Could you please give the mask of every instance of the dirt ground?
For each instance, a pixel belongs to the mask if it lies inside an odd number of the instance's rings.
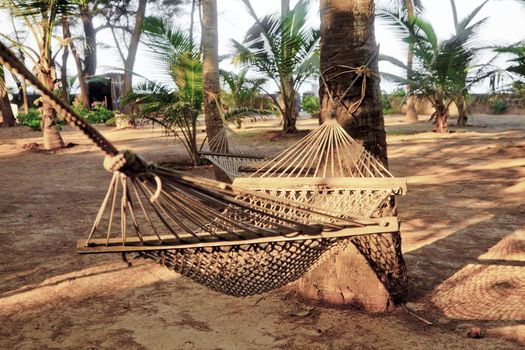
[[[389,116],[387,120],[390,166],[394,175],[408,177],[409,195],[400,198],[399,213],[402,218],[403,249],[410,276],[410,309],[434,324],[429,326],[402,310],[386,315],[368,315],[355,310],[338,310],[307,306],[296,300],[286,288],[259,296],[237,299],[215,293],[152,262],[138,260],[128,268],[117,255],[81,256],[75,254],[75,240],[86,237],[111,176],[102,167],[102,155],[78,133],[69,129],[62,132],[65,140],[77,146],[51,154],[24,149],[23,145],[40,141],[40,135],[21,127],[0,131],[0,334],[0,349],[9,349],[292,349],[519,349],[525,345],[525,116],[475,116],[471,126],[443,135],[429,134],[430,124],[404,125],[401,116]],[[154,161],[184,158],[182,146],[155,129],[122,130],[100,127],[104,134],[120,148],[131,148]],[[256,136],[278,126],[275,121],[247,123],[241,134],[256,147],[282,148],[295,141]],[[473,326],[481,327],[487,335],[481,339],[466,338],[466,332]],[[315,120],[300,120],[300,129],[311,129],[317,124]],[[199,169],[200,174],[211,174],[210,168]]]

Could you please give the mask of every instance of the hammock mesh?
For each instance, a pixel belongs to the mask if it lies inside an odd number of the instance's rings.
[[[281,286],[300,277],[308,270],[343,237],[398,230],[398,221],[365,220],[345,213],[333,213],[325,208],[320,209],[309,202],[319,202],[315,193],[306,194],[295,204],[283,197],[283,192],[267,194],[239,189],[223,183],[181,173],[149,163],[130,151],[121,152],[67,104],[59,98],[31,73],[9,48],[0,42],[0,63],[32,84],[37,90],[69,124],[78,128],[105,153],[104,168],[113,173],[113,177],[88,239],[77,243],[77,251],[85,253],[116,253],[137,252],[144,257],[158,260],[163,264],[213,289],[236,296],[256,294]],[[304,149],[291,147],[292,152],[282,158],[285,162],[276,167],[272,164],[262,177],[272,171],[289,176],[331,176],[350,176],[344,172],[350,170],[353,176],[384,176],[385,170],[364,152],[337,153],[340,143],[346,137],[330,121],[305,138],[314,153],[304,153]],[[369,239],[358,247],[372,258],[389,252],[381,247],[382,241]],[[315,168],[309,158],[290,157],[298,151],[319,159]],[[156,224],[171,235],[169,241],[157,233]],[[134,228],[135,237],[128,237],[128,227]],[[144,226],[138,223],[146,223],[149,236],[144,235]],[[105,227],[104,233],[98,228],[102,222]],[[115,225],[120,226],[120,232],[113,230]],[[323,135],[326,125],[330,133]],[[392,248],[397,250],[400,246],[393,244]],[[292,168],[291,158],[297,166]],[[345,159],[350,159],[351,163],[344,163]],[[378,270],[382,270],[385,266],[379,265]]]
[[[208,160],[225,172],[230,179],[240,176],[239,169],[242,167],[249,166],[261,161],[267,155],[260,150],[247,149],[246,145],[244,145],[238,134],[233,131],[229,126],[225,125],[208,143],[207,147],[200,153],[202,157]]]

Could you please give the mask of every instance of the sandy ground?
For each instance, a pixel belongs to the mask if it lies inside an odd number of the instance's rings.
[[[410,308],[435,324],[429,326],[403,311],[385,315],[368,315],[355,310],[313,308],[298,301],[285,288],[260,296],[237,299],[215,293],[152,262],[138,260],[129,268],[116,256],[79,256],[75,254],[75,241],[86,236],[110,177],[101,167],[102,155],[78,133],[67,129],[63,134],[65,140],[79,145],[53,154],[24,150],[23,145],[40,141],[40,135],[22,128],[0,129],[0,335],[0,349],[46,349],[51,348],[124,349],[519,349],[525,345],[525,116],[477,116],[471,121],[473,125],[446,135],[428,134],[429,124],[404,125],[400,116],[387,117],[390,165],[393,174],[409,178],[409,194],[400,199],[399,212],[402,219],[403,248],[410,275]],[[104,134],[121,148],[131,148],[153,160],[181,159],[182,147],[156,129],[122,130],[100,127]],[[255,147],[283,148],[295,139],[268,141],[268,137],[250,137]],[[241,135],[252,136],[278,125],[274,121],[246,125]],[[465,334],[471,326],[480,326],[488,335],[482,339],[468,339]],[[317,122],[303,119],[299,128],[313,128]],[[210,174],[210,169],[200,169],[199,173]]]

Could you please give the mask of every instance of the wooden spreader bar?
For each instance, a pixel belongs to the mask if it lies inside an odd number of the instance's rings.
[[[82,254],[105,253],[117,253],[166,250],[196,248],[259,244],[277,242],[331,238],[342,238],[374,234],[399,232],[399,221],[397,217],[385,217],[372,220],[377,221],[377,225],[369,225],[358,227],[341,228],[340,230],[321,231],[317,234],[292,233],[285,235],[280,235],[246,239],[232,239],[218,240],[212,236],[200,236],[198,241],[193,237],[188,237],[188,240],[174,239],[173,236],[160,236],[163,241],[161,244],[157,236],[143,236],[142,241],[137,237],[128,237],[124,246],[120,238],[111,238],[107,244],[106,239],[92,239],[87,246],[87,240],[81,240],[77,241],[77,253]],[[196,242],[191,242],[192,238]]]
[[[225,153],[216,152],[202,151],[198,151],[199,155],[204,155],[225,157],[234,158],[241,158],[256,159],[263,160],[264,158],[263,156],[251,154],[245,154]]]
[[[234,179],[232,187],[247,190],[255,190],[259,189],[268,190],[280,189],[284,190],[289,189],[298,189],[296,188],[306,189],[310,186],[324,188],[340,188],[362,190],[387,190],[397,195],[405,195],[407,191],[407,182],[406,178],[370,178],[328,177],[304,177],[299,180],[295,177],[267,177],[263,178],[251,177],[239,177]]]

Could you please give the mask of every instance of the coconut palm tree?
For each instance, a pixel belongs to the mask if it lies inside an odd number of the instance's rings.
[[[379,85],[377,47],[374,32],[374,0],[351,1],[345,0],[320,0],[321,26],[321,95],[321,119],[336,118],[353,137],[385,164],[387,164],[386,136],[381,106],[381,98]],[[397,233],[374,238],[368,237],[356,238],[336,256],[322,263],[298,282],[298,292],[305,297],[333,304],[342,305],[356,303],[361,304],[365,309],[380,312],[386,311],[396,304],[403,302],[406,290],[406,271],[401,252],[400,235]],[[374,257],[362,247],[373,247],[381,258]]]
[[[75,8],[75,0],[1,0],[2,7],[9,9],[13,15],[21,18],[37,45],[37,51],[30,49],[33,53],[35,70],[38,77],[48,89],[52,90],[57,86],[56,70],[51,50],[51,43],[53,36],[53,29],[59,18],[64,14],[71,13]],[[43,100],[40,114],[42,119],[43,141],[43,145],[45,149],[51,150],[63,147],[64,143],[57,127],[57,113],[48,102]]]
[[[407,72],[406,78],[383,72],[383,76],[396,82],[411,87],[412,92],[429,100],[433,106],[435,111],[432,116],[434,123],[433,132],[448,132],[448,113],[450,105],[455,102],[464,109],[469,87],[473,84],[490,75],[490,64],[475,64],[475,59],[479,49],[474,46],[476,32],[487,18],[475,21],[476,16],[488,0],[481,4],[462,20],[457,22],[456,33],[447,40],[439,40],[431,24],[419,17],[400,17],[390,24],[401,33],[404,41],[414,44],[414,50],[415,66],[411,72]],[[393,57],[382,55],[381,59],[388,61],[407,71],[407,66]]]
[[[252,67],[272,80],[279,88],[282,104],[275,99],[275,103],[283,118],[283,133],[296,133],[296,122],[298,114],[296,107],[296,101],[297,91],[306,78],[318,72],[318,66],[319,58],[318,53],[319,31],[308,27],[307,23],[308,1],[300,0],[293,9],[280,15],[269,15],[259,18],[248,0],[243,0],[255,23],[248,31],[242,43],[233,40],[233,44],[236,50],[236,60],[248,66]]]

